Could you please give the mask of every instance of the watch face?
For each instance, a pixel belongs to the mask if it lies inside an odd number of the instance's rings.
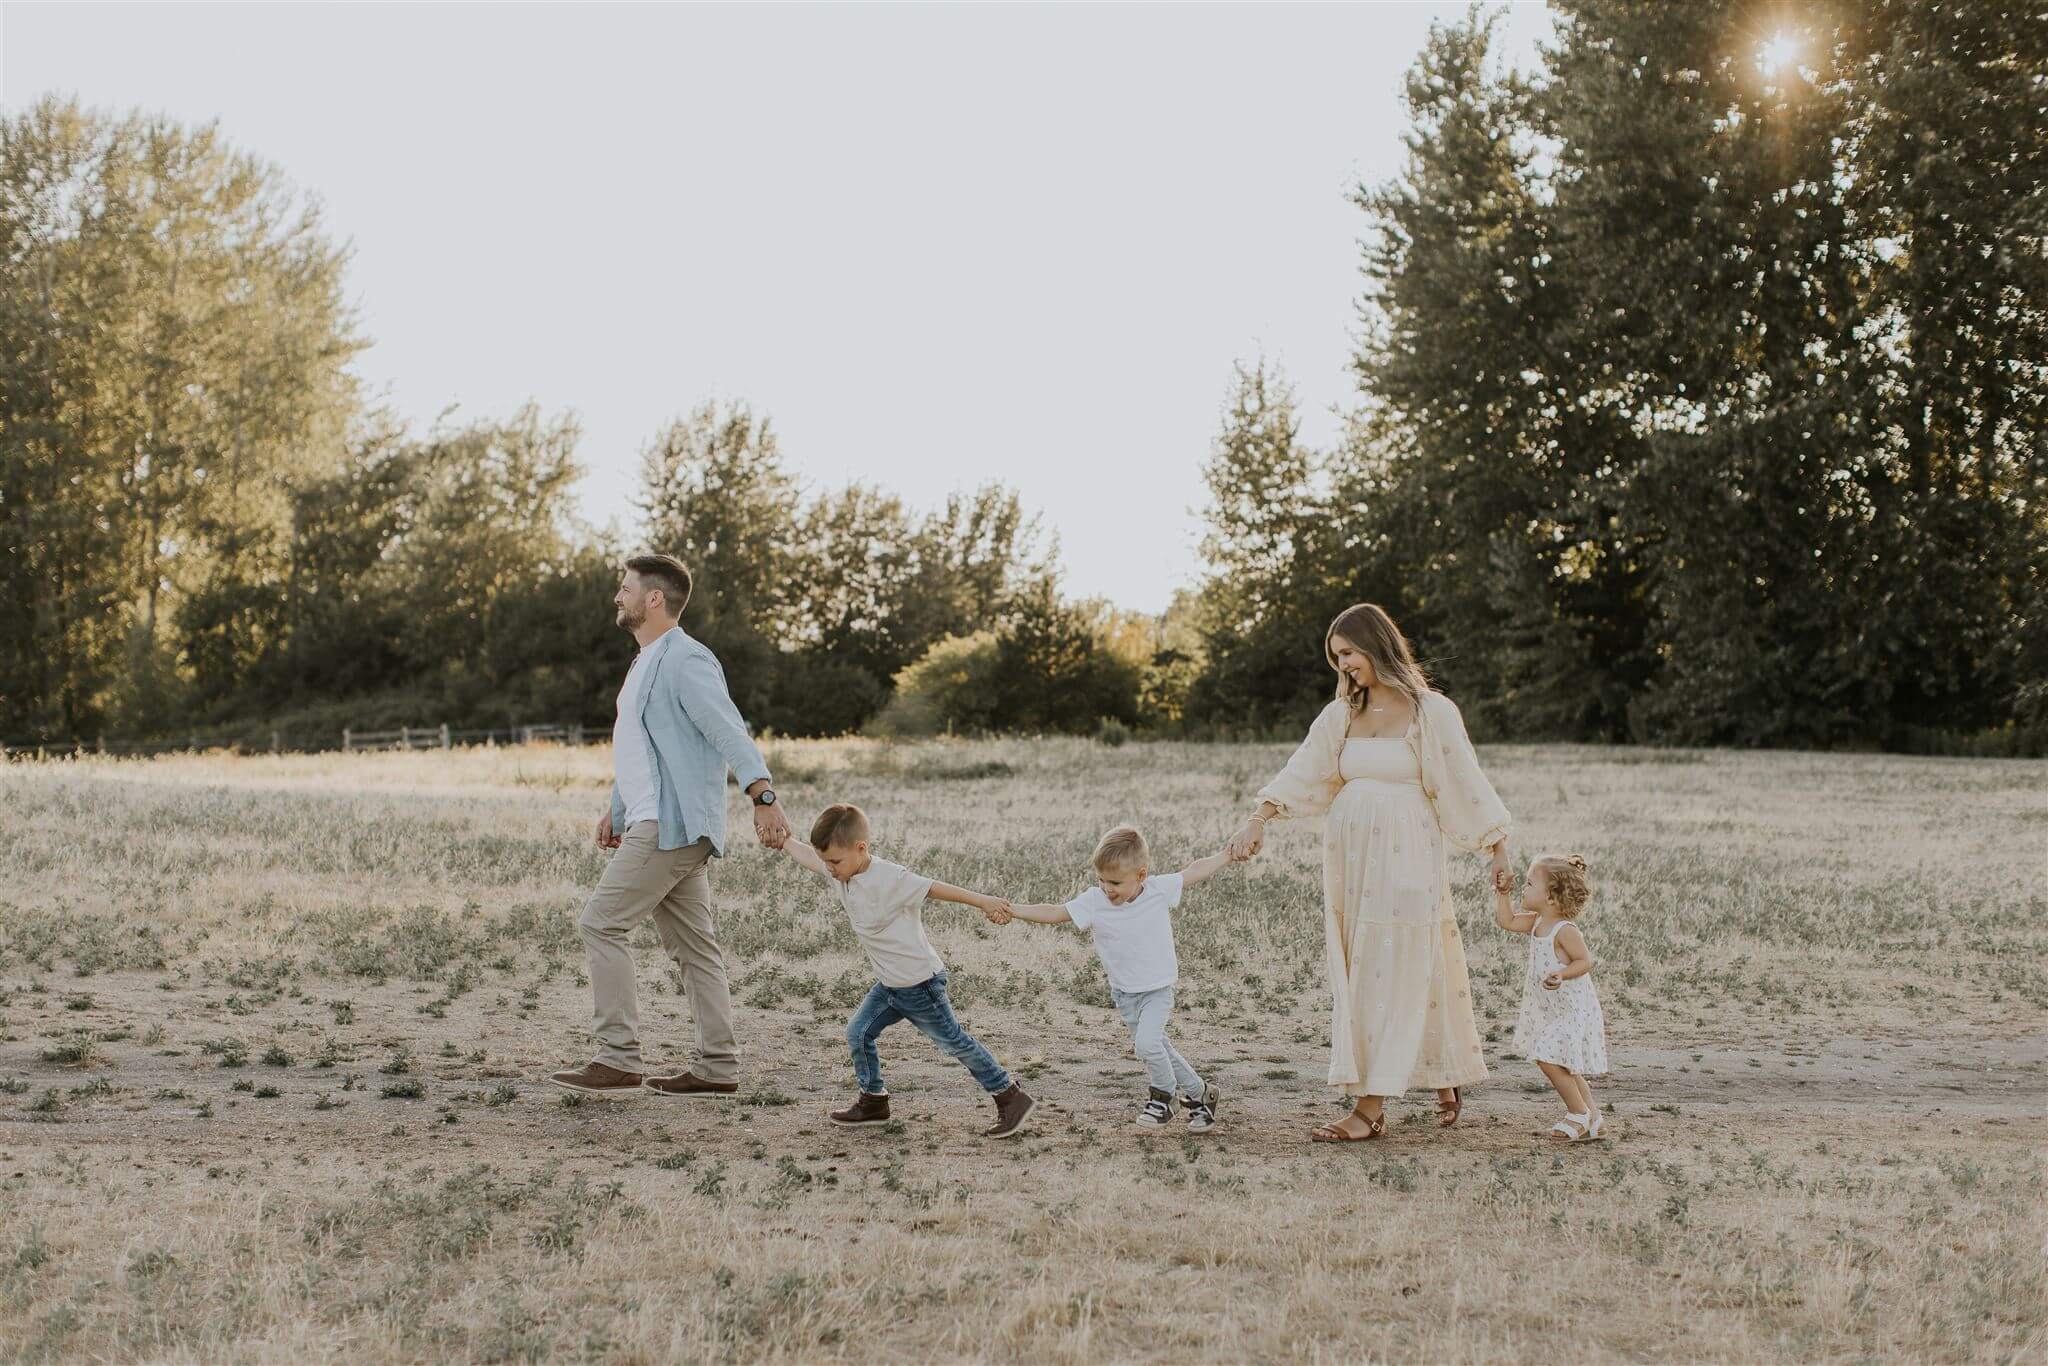
[[[776,800],[776,794],[771,790],[764,790],[756,799],[756,804],[765,806],[774,804]]]

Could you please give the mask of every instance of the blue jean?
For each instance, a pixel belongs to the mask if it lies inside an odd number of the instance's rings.
[[[1174,1001],[1174,988],[1165,987],[1146,992],[1128,993],[1112,989],[1112,999],[1122,1017],[1133,1033],[1134,1051],[1146,1067],[1150,1086],[1171,1095],[1177,1086],[1181,1095],[1197,1099],[1203,1094],[1204,1084],[1197,1073],[1166,1037],[1166,1029]]]
[[[909,1020],[944,1052],[964,1064],[985,1091],[994,1095],[1009,1088],[1012,1078],[983,1045],[965,1031],[954,1014],[946,992],[947,974],[943,971],[914,986],[893,989],[877,981],[849,1022],[846,1032],[858,1084],[865,1094],[886,1094],[876,1042],[883,1030],[902,1020]]]

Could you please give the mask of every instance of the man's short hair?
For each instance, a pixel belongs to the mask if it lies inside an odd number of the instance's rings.
[[[660,589],[670,610],[679,617],[686,606],[691,595],[693,582],[690,572],[679,559],[671,555],[651,553],[633,556],[625,561],[625,568],[639,576],[643,586]]]
[[[1090,860],[1096,872],[1134,871],[1149,864],[1149,853],[1144,836],[1131,826],[1120,826],[1110,830],[1103,835]]]
[[[869,838],[869,822],[863,811],[857,805],[842,803],[829,806],[817,817],[811,831],[809,841],[813,848],[821,852],[834,847],[848,849]]]

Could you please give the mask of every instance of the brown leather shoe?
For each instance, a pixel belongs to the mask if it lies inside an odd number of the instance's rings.
[[[889,1120],[889,1098],[887,1094],[873,1094],[862,1092],[854,1104],[846,1108],[828,1113],[830,1123],[845,1127],[853,1127],[884,1124]]]
[[[994,1126],[984,1131],[984,1136],[999,1139],[1013,1136],[1021,1132],[1027,1119],[1035,1107],[1036,1101],[1013,1082],[1009,1088],[994,1097],[998,1119]]]
[[[737,1093],[737,1082],[712,1082],[698,1077],[692,1072],[686,1070],[669,1076],[645,1078],[644,1085],[646,1089],[670,1096],[707,1095],[731,1095]]]
[[[594,1061],[579,1069],[556,1072],[548,1078],[552,1083],[565,1089],[579,1093],[610,1096],[625,1093],[638,1093],[644,1078],[641,1073],[621,1070],[600,1062]]]

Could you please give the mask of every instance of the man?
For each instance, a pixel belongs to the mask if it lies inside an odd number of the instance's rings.
[[[554,1084],[582,1093],[608,1096],[647,1089],[670,1096],[736,1093],[738,1061],[727,976],[714,931],[708,862],[724,853],[727,769],[732,770],[752,800],[755,831],[764,846],[780,849],[790,830],[771,786],[768,768],[729,695],[721,665],[709,649],[677,625],[692,588],[690,572],[672,555],[643,555],[629,559],[615,601],[618,624],[633,634],[641,647],[618,696],[613,742],[614,780],[609,809],[596,828],[598,846],[616,850],[579,918],[594,1001],[598,1056],[581,1068],[552,1074]],[[649,915],[682,973],[696,1028],[696,1052],[689,1069],[671,1076],[644,1075],[633,961],[626,944],[631,931]]]

